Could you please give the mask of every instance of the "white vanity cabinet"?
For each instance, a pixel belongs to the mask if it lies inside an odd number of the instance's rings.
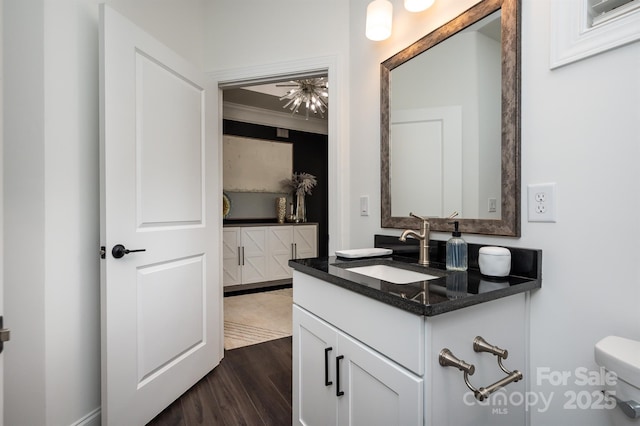
[[[418,377],[300,307],[293,306],[293,319],[295,330],[294,344],[297,354],[294,358],[294,424],[307,425],[393,425],[417,424],[422,417],[421,402],[422,379]]]
[[[433,316],[417,315],[314,277],[294,270],[293,355],[293,425],[334,425],[466,426],[489,425],[514,426],[526,424],[525,405],[519,397],[526,398],[527,360],[525,355],[526,325],[525,293],[519,294]],[[473,340],[478,334],[496,346],[508,349],[510,356],[503,362],[507,368],[517,369],[525,373],[525,379],[496,392],[487,401],[479,402],[465,385],[462,372],[456,368],[439,366],[439,352],[446,347],[457,357],[475,365],[477,371],[468,378],[476,388],[488,386],[505,376],[493,354],[473,352]]]
[[[288,265],[288,260],[292,259],[317,256],[318,248],[317,225],[312,223],[307,225],[275,225],[253,226],[236,226],[223,228],[223,282],[225,287],[286,279],[290,279],[292,275],[291,269]]]

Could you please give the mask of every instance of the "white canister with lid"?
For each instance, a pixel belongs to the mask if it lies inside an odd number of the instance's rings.
[[[501,277],[508,276],[511,268],[511,254],[509,249],[502,247],[490,246],[480,247],[478,261],[481,273],[486,276]]]

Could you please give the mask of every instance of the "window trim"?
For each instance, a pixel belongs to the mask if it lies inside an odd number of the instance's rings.
[[[622,15],[593,26],[588,12],[589,6],[589,0],[551,0],[551,30],[550,69],[554,69],[598,54],[632,42],[640,39],[640,8],[636,8]]]

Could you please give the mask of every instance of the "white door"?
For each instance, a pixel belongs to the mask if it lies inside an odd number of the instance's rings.
[[[3,84],[4,78],[2,63],[2,52],[0,48],[0,224],[4,223],[3,211],[4,211],[3,183],[2,176],[4,175],[3,170],[3,136],[3,94]],[[3,299],[3,280],[4,274],[3,270],[4,248],[4,239],[3,226],[0,225],[0,316],[3,315],[4,304]],[[0,426],[3,426],[4,412],[4,355],[0,353]],[[0,23],[0,45],[3,43],[3,27]],[[3,20],[2,9],[2,2],[0,2],[0,22]]]
[[[415,376],[376,352],[344,334],[338,333],[338,353],[344,356],[336,365],[336,379],[340,385],[337,390],[344,393],[338,399],[338,425],[366,425],[370,426],[409,425],[423,425],[423,379]]]
[[[465,217],[478,217],[463,209],[462,201],[463,185],[463,170],[462,109],[458,105],[434,108],[423,108],[395,111],[391,125],[393,137],[390,141],[393,152],[390,165],[391,191],[394,195],[391,216],[406,216],[410,211],[417,212],[423,216],[448,217],[453,211],[457,211]],[[405,188],[417,188],[425,196],[415,197],[415,192]],[[473,166],[465,162],[465,167],[469,168]]]
[[[4,248],[4,235],[2,226],[0,226],[0,317],[2,317],[4,309],[4,302],[3,295],[4,283],[3,279],[4,275],[3,270]],[[3,426],[4,412],[4,351],[0,355],[0,426]],[[0,223],[3,223],[3,190],[2,192],[3,182],[1,177],[0,178]],[[0,136],[0,176],[3,174],[2,143],[2,137]],[[0,89],[0,117],[1,117],[2,107],[2,102],[1,87]],[[2,117],[0,120],[0,134],[2,135],[3,128]],[[3,328],[4,324],[0,324],[0,329]],[[2,80],[0,78],[0,85],[2,84]]]
[[[332,327],[296,305],[293,306],[293,424],[315,426],[337,424],[337,402],[338,404],[336,373],[336,357],[338,353],[336,330]]]
[[[102,355],[102,425],[144,425],[218,364],[222,356],[220,244],[221,213],[217,147],[210,127],[217,120],[211,97],[215,92],[204,75],[171,51],[108,7],[101,5],[101,239],[106,255],[101,264]],[[120,244],[131,250],[147,250],[120,255],[113,249]]]

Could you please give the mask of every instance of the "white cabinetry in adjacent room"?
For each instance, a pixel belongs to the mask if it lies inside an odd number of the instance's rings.
[[[225,286],[242,284],[247,284],[264,281],[268,281],[267,266],[267,235],[268,227],[240,227],[236,228],[225,228],[223,231],[223,269],[224,277],[223,281]]]
[[[223,254],[223,280],[224,286],[229,286],[242,284],[242,274],[241,258],[242,250],[241,243],[240,228],[223,228],[223,246],[222,250]]]
[[[281,279],[289,279],[293,276],[291,269],[288,265],[288,261],[294,257],[293,226],[274,226],[269,228],[268,237],[268,252],[267,267],[270,279],[274,280]]]
[[[288,265],[288,259],[313,257],[317,257],[318,251],[317,225],[313,224],[303,225],[275,225],[227,227],[223,228],[223,282],[225,287],[238,285],[291,279],[293,273]]]
[[[313,258],[318,256],[318,244],[317,225],[298,225],[296,226],[292,226],[293,233],[294,255],[293,259]]]
[[[269,280],[267,268],[268,248],[267,250],[268,227],[243,227],[241,230],[242,256],[241,260],[242,274],[242,283],[247,284]]]

